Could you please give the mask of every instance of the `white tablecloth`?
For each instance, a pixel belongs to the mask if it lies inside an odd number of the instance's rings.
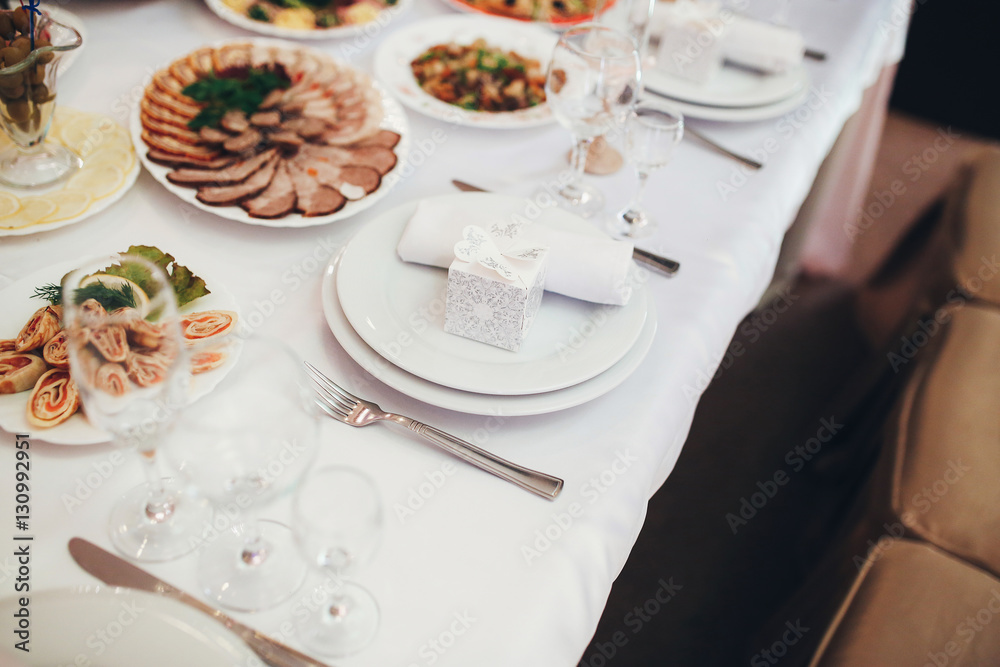
[[[121,202],[82,224],[33,236],[0,238],[0,279],[15,280],[42,266],[135,243],[153,244],[174,253],[190,267],[211,267],[211,276],[227,285],[262,332],[286,339],[301,355],[389,409],[416,416],[525,465],[563,476],[567,486],[557,502],[547,502],[454,460],[391,428],[350,429],[330,421],[323,424],[321,462],[355,465],[375,476],[389,512],[383,545],[375,561],[358,576],[380,600],[384,622],[374,646],[338,665],[571,666],[579,660],[596,626],[611,587],[643,524],[647,500],[665,480],[678,458],[699,396],[722,359],[736,326],[768,285],[783,236],[842,126],[886,60],[898,56],[900,21],[891,16],[894,0],[802,0],[793,4],[792,23],[803,28],[808,45],[830,54],[826,63],[807,62],[814,90],[804,107],[782,118],[747,124],[693,123],[736,151],[766,153],[767,168],[753,174],[693,143],[683,142],[670,166],[654,176],[648,202],[661,227],[646,247],[682,261],[677,277],[648,279],[658,305],[660,327],[646,363],[617,390],[584,406],[544,416],[515,418],[469,416],[430,407],[381,385],[348,358],[325,325],[320,305],[320,281],[324,264],[362,224],[399,203],[452,190],[448,180],[456,176],[496,191],[529,194],[527,182],[553,176],[563,166],[569,135],[557,125],[512,133],[455,127],[410,113],[415,151],[426,150],[425,161],[376,207],[346,222],[299,230],[265,229],[225,220],[182,204],[145,173]],[[200,1],[147,0],[142,2],[77,2],[68,7],[86,20],[90,38],[60,89],[60,104],[108,114],[123,124],[155,67],[205,43],[247,34],[217,19]],[[140,480],[139,464],[130,457],[91,490],[87,475],[118,455],[111,446],[49,446],[38,433],[33,440],[33,585],[37,590],[93,581],[71,562],[65,544],[75,534],[108,545],[104,523],[112,500]],[[438,0],[421,0],[376,37],[321,43],[319,47],[369,69],[375,46],[398,26],[450,12]],[[0,432],[4,484],[0,490],[0,517],[13,517],[13,435]],[[283,625],[302,601],[296,599],[275,610],[241,618],[296,643]],[[599,180],[612,211],[624,204],[636,185],[635,176],[625,171]],[[196,590],[193,556],[148,568],[189,591]],[[0,595],[12,594],[12,555],[0,558]],[[399,513],[421,493],[428,496],[413,513]],[[287,518],[287,498],[267,514]],[[68,512],[66,498],[90,495]],[[444,129],[444,143],[429,139],[436,129]],[[20,326],[0,317],[5,331]]]

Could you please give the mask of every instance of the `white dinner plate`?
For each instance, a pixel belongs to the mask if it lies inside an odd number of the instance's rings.
[[[697,83],[680,78],[654,67],[643,71],[643,82],[646,87],[682,102],[704,106],[731,108],[746,108],[773,105],[797,95],[809,88],[809,78],[805,66],[801,64],[782,73],[774,74],[765,74],[727,65],[721,68],[718,73],[707,82]]]
[[[11,433],[29,433],[40,440],[61,445],[85,445],[110,441],[110,435],[90,422],[80,410],[64,422],[48,429],[39,429],[27,423],[26,410],[30,390],[15,394],[0,395],[0,427]],[[46,267],[19,280],[0,291],[0,312],[4,313],[3,323],[0,327],[0,339],[13,339],[36,311],[48,302],[31,297],[36,288],[49,283],[60,283],[64,275],[87,261],[75,259]],[[179,258],[178,263],[189,267],[195,275],[202,277],[211,293],[186,305],[180,312],[185,313],[207,310],[227,310],[240,313],[235,297],[219,283],[199,267],[192,267]],[[236,360],[231,360],[218,369],[194,376],[192,380],[192,401],[206,394],[223,379]]]
[[[463,0],[444,0],[445,4],[463,12],[500,17],[506,20],[516,20],[524,22],[531,22],[531,20],[517,17],[506,16],[492,11],[474,6]],[[592,20],[592,13],[578,18],[575,18],[551,23],[552,27],[559,29],[569,28],[579,24],[588,22]],[[605,4],[605,11],[609,10],[616,4],[616,0],[607,0]],[[549,25],[546,21],[534,21],[541,25]],[[494,4],[499,4],[495,0]]]
[[[100,665],[104,667],[165,667],[177,665],[231,667],[261,664],[259,659],[237,635],[213,618],[171,598],[132,589],[98,586],[88,586],[79,588],[31,591],[29,608],[30,634],[29,653],[13,648],[19,638],[10,632],[0,651],[0,663],[9,665],[4,656],[15,660],[12,664],[29,666],[76,665]],[[16,628],[15,614],[22,609],[17,595],[0,600],[0,612],[7,621],[9,628]]]
[[[687,117],[705,120],[728,122],[749,122],[765,120],[784,115],[798,108],[807,98],[809,94],[809,89],[804,89],[791,97],[773,104],[753,107],[739,108],[706,106],[678,101],[672,98],[667,98],[670,104]]]
[[[496,395],[520,395],[554,391],[588,380],[610,368],[628,352],[641,334],[649,312],[655,308],[651,295],[642,285],[636,286],[627,306],[600,305],[545,291],[538,314],[517,353],[443,331],[447,270],[401,261],[395,250],[403,230],[418,205],[413,201],[388,211],[366,225],[347,243],[341,263],[338,298],[348,319],[364,341],[398,367],[424,379],[459,390]],[[485,212],[478,223],[505,219],[523,210],[525,199],[488,193],[463,193],[436,198],[442,201]],[[585,221],[561,209],[544,209],[537,223],[597,236],[602,233]]]
[[[337,276],[340,254],[328,266],[322,279],[322,304],[327,323],[334,336],[349,356],[364,369],[380,381],[402,393],[431,405],[468,414],[516,417],[545,414],[578,406],[604,395],[620,385],[638,368],[648,353],[655,336],[657,325],[655,308],[650,310],[638,340],[620,361],[598,376],[567,388],[551,392],[513,396],[503,396],[466,392],[430,382],[396,367],[367,345],[353,328],[342,309],[337,294]]]
[[[384,29],[398,14],[406,9],[412,4],[412,0],[398,0],[396,6],[383,10],[375,21],[368,23],[307,30],[283,27],[252,19],[228,6],[221,0],[205,0],[208,7],[219,17],[232,24],[250,31],[274,37],[313,40],[349,37],[373,30],[373,26],[377,26],[379,30]]]
[[[374,80],[372,84],[382,97],[384,116],[380,128],[391,130],[401,135],[401,139],[393,150],[398,160],[394,168],[383,177],[380,187],[372,193],[358,200],[349,201],[337,212],[323,216],[307,217],[294,212],[277,219],[264,219],[252,217],[239,206],[212,206],[204,204],[197,199],[197,189],[175,185],[166,178],[173,169],[153,162],[147,158],[148,146],[142,138],[141,105],[135,104],[131,118],[130,129],[137,153],[147,171],[169,191],[185,202],[200,209],[218,216],[252,225],[282,228],[298,228],[325,224],[348,218],[374,205],[388,194],[399,180],[399,172],[405,163],[409,149],[410,137],[409,126],[404,109]],[[302,50],[308,50],[324,58],[332,57],[319,50],[278,40],[258,38],[254,39],[230,40],[211,45],[216,48],[228,43],[247,43],[280,46]],[[342,67],[353,67],[341,61]],[[170,64],[166,63],[160,70]]]
[[[489,44],[541,62],[544,69],[550,59],[558,39],[555,34],[530,24],[484,16],[447,16],[416,23],[393,33],[390,39],[384,40],[375,55],[374,67],[377,78],[408,107],[437,119],[462,125],[493,129],[515,129],[540,126],[554,121],[547,103],[521,110],[506,112],[482,112],[472,111],[441,101],[423,90],[413,75],[410,63],[432,46],[452,42],[469,45],[478,38],[486,39]]]

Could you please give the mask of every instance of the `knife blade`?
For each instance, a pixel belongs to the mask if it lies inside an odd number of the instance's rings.
[[[329,667],[324,663],[319,662],[235,620],[218,610],[125,560],[82,538],[74,537],[69,541],[68,548],[73,559],[86,571],[106,584],[152,592],[177,600],[215,618],[246,642],[248,646],[268,664],[274,667]]]
[[[680,263],[676,261],[638,248],[633,248],[633,259],[639,262],[657,270],[667,275],[671,275],[676,274],[680,267]],[[491,191],[454,178],[451,183],[458,189],[465,192],[489,192]]]

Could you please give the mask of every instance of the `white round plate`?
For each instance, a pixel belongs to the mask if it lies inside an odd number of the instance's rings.
[[[431,405],[468,414],[502,416],[526,416],[544,414],[574,407],[603,396],[624,382],[640,365],[651,347],[657,328],[655,307],[650,309],[638,340],[620,361],[596,377],[558,391],[512,396],[502,396],[467,392],[447,387],[422,379],[395,366],[366,344],[354,329],[341,308],[337,293],[338,255],[325,270],[322,285],[322,304],[327,323],[335,337],[348,355],[366,371],[388,386],[404,394]]]
[[[440,120],[468,126],[492,129],[515,129],[541,126],[553,122],[553,116],[547,104],[511,112],[480,112],[472,111],[441,101],[423,90],[413,75],[410,63],[430,47],[438,44],[455,42],[467,45],[480,38],[486,39],[490,45],[517,53],[527,58],[539,60],[544,66],[550,59],[559,37],[535,25],[483,16],[447,16],[415,23],[394,33],[390,39],[384,40],[375,55],[374,70],[378,79],[404,104],[414,110]]]
[[[511,20],[520,21],[526,23],[534,22],[543,25],[550,25],[555,28],[559,29],[568,28],[579,24],[589,22],[593,17],[589,15],[574,19],[556,22],[550,24],[544,21],[535,21],[514,17],[510,17],[493,13],[488,10],[475,7],[462,0],[443,0],[446,4],[459,11],[481,15],[495,16],[507,20]],[[610,10],[615,4],[617,0],[607,0],[605,11]]]
[[[213,618],[171,598],[138,590],[99,586],[88,586],[79,588],[32,591],[30,598],[30,653],[13,649],[16,638],[5,642],[0,650],[0,663],[9,664],[3,656],[13,659],[16,665],[32,666],[98,664],[104,667],[165,667],[175,665],[211,665],[215,667],[236,667],[261,663],[259,659],[237,635]],[[12,619],[21,608],[15,595],[0,600],[0,611],[6,619]]]
[[[20,190],[0,190],[0,237],[28,235],[52,230],[71,225],[96,215],[121,199],[134,186],[140,170],[139,160],[127,130],[105,115],[81,111],[66,107],[56,107],[47,140],[64,146],[84,156],[84,167],[73,174],[69,179],[45,188]],[[109,173],[113,180],[94,184],[95,177],[106,177]],[[10,139],[3,137],[0,143],[6,146]],[[60,201],[70,209],[60,208]],[[95,192],[95,187],[101,188],[101,192]],[[31,212],[25,220],[25,211]],[[107,187],[114,182],[114,188]]]
[[[320,28],[308,30],[282,27],[249,18],[230,7],[221,0],[205,0],[208,7],[218,16],[229,23],[250,31],[274,37],[310,40],[317,40],[350,37],[364,33],[366,29],[371,30],[374,23],[380,31],[388,26],[394,18],[412,4],[412,0],[398,0],[397,4],[382,11],[376,20],[368,23],[328,28]]]
[[[211,214],[252,225],[280,228],[299,228],[326,224],[348,218],[374,205],[388,194],[399,180],[399,171],[404,165],[409,149],[410,138],[409,125],[403,108],[378,83],[372,81],[382,98],[384,117],[380,127],[391,130],[401,135],[401,139],[393,150],[398,159],[396,166],[382,178],[382,183],[377,190],[361,199],[347,202],[343,208],[332,214],[324,216],[307,217],[295,212],[278,219],[264,219],[252,217],[243,209],[238,206],[208,206],[197,199],[197,189],[179,186],[172,183],[166,177],[173,169],[153,162],[147,158],[148,147],[142,138],[141,105],[135,103],[130,123],[132,139],[143,165],[151,175],[169,191],[185,202]],[[332,57],[322,51],[277,40],[259,39],[232,40],[211,45],[218,48],[226,43],[249,43],[265,45],[275,45],[309,50],[326,58]],[[343,67],[353,67],[341,62]]]
[[[26,409],[30,390],[13,394],[0,395],[0,427],[11,433],[30,433],[37,439],[60,445],[86,445],[111,441],[110,435],[90,422],[80,410],[61,424],[47,429],[38,429],[27,422]],[[0,339],[14,339],[32,314],[48,302],[31,297],[36,288],[49,283],[59,283],[64,275],[76,268],[86,260],[74,259],[50,266],[33,273],[0,290],[0,311],[5,314],[0,330]],[[211,293],[186,305],[180,312],[185,313],[206,310],[228,310],[240,313],[235,297],[218,282],[199,268],[190,266],[180,259],[179,263],[189,267],[194,274],[203,278]],[[234,360],[215,370],[194,376],[192,380],[192,400],[206,394],[224,378],[233,364]]]
[[[617,363],[632,347],[640,335],[654,301],[644,286],[637,286],[627,306],[597,305],[546,291],[531,328],[517,353],[444,332],[444,317],[447,270],[404,262],[396,254],[397,243],[418,202],[410,202],[388,211],[364,226],[346,245],[339,269],[338,294],[340,304],[351,324],[365,342],[397,366],[428,381],[464,391],[498,395],[534,394],[561,389],[595,377]],[[440,202],[460,202],[466,208],[484,211],[482,222],[506,219],[524,209],[524,199],[495,194],[467,193],[437,197]],[[564,210],[546,208],[536,223],[601,236],[592,225]]]
[[[737,108],[705,106],[682,102],[669,98],[668,102],[687,117],[705,120],[727,122],[750,122],[771,119],[788,113],[799,107],[807,98],[809,94],[809,89],[804,89],[795,95],[774,104],[755,107]]]
[[[681,102],[706,106],[733,108],[757,107],[775,104],[797,95],[809,88],[809,77],[804,65],[800,65],[780,74],[762,74],[736,67],[725,66],[710,80],[701,84],[679,78],[656,68],[648,68],[643,71],[643,83],[647,87]]]

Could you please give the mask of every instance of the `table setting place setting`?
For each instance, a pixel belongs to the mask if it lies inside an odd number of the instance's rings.
[[[739,3],[649,0],[534,1],[430,0],[442,10],[418,20],[415,0],[197,0],[177,9],[205,41],[198,49],[171,49],[169,35],[148,34],[169,56],[135,75],[127,116],[72,108],[56,91],[110,52],[93,35],[109,35],[73,3],[8,0],[0,15],[0,244],[31,241],[36,248],[94,225],[93,242],[79,243],[73,258],[4,277],[0,295],[0,426],[10,442],[17,554],[37,548],[56,500],[41,493],[48,463],[64,465],[66,478],[90,479],[91,466],[72,474],[67,467],[91,447],[115,463],[87,516],[60,547],[65,582],[94,577],[89,584],[54,589],[41,580],[0,592],[0,613],[14,629],[0,649],[4,665],[364,665],[373,648],[393,645],[382,617],[397,618],[392,585],[366,586],[363,569],[386,550],[393,509],[383,471],[348,455],[332,464],[319,452],[332,427],[346,450],[365,436],[350,430],[372,425],[454,474],[498,485],[508,502],[549,512],[568,484],[560,469],[524,464],[525,448],[494,450],[501,442],[443,429],[451,413],[517,422],[573,409],[612,395],[644,365],[660,330],[674,325],[674,313],[658,312],[657,294],[684,288],[685,262],[640,246],[674,223],[647,194],[686,166],[674,156],[684,138],[716,159],[758,171],[766,165],[716,142],[697,128],[774,119],[801,105],[811,86],[805,60],[823,61],[788,24],[788,1],[775,3],[765,21],[748,17]],[[149,233],[137,219],[126,243],[108,242],[107,215],[129,204],[131,190],[158,197],[163,218],[195,217],[219,238],[250,228],[261,251],[283,241],[349,230],[300,294],[327,325],[313,332],[261,316],[231,272],[212,267],[205,241],[177,233]],[[459,128],[500,146],[555,126],[568,150],[556,184],[520,183],[530,197],[489,190],[455,163],[453,190],[405,198],[414,147],[427,127]],[[621,171],[636,178],[627,204],[614,212],[599,177]],[[288,338],[311,336],[340,361],[298,354]],[[377,34],[368,65],[341,56]],[[323,601],[305,609],[289,606],[323,581]],[[291,623],[275,636],[253,627],[265,615]],[[347,362],[369,374],[375,386],[341,372]]]

